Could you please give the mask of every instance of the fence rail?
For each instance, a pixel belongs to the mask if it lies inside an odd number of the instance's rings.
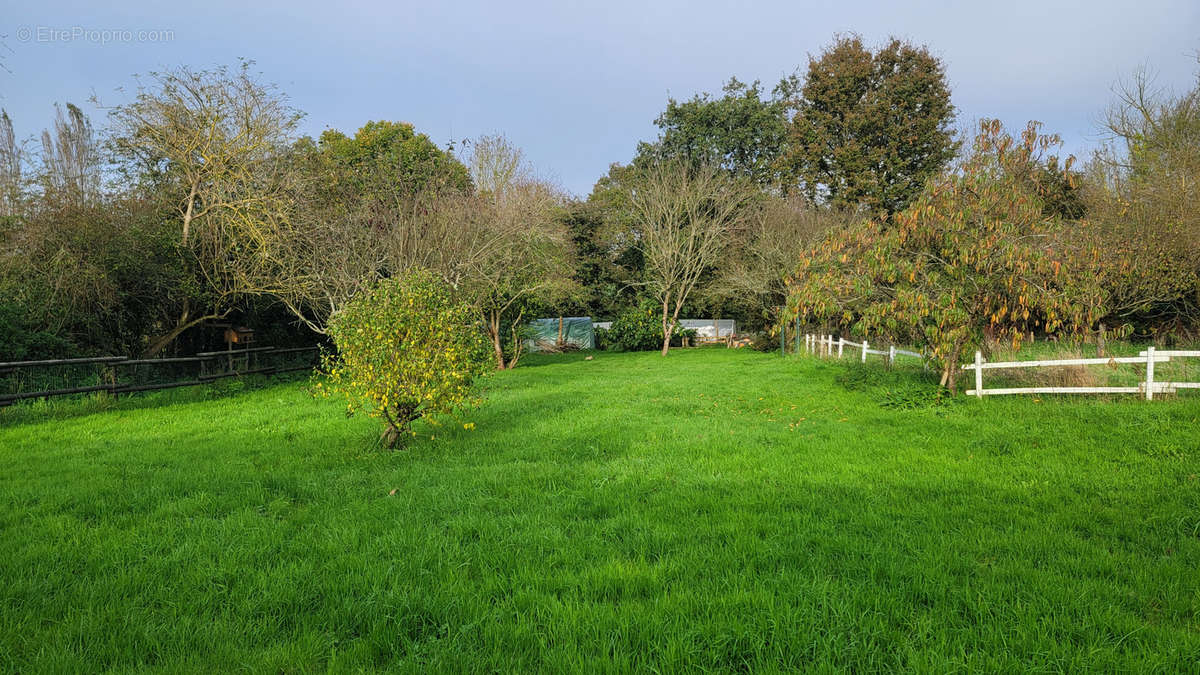
[[[839,359],[843,358],[848,347],[858,351],[858,359],[865,364],[869,355],[876,355],[884,357],[889,366],[894,364],[898,356],[913,357],[925,361],[926,357],[922,354],[908,350],[898,348],[894,345],[890,345],[887,349],[875,349],[871,348],[868,340],[864,338],[862,342],[858,343],[828,334],[804,334],[804,348],[807,353],[822,356],[835,357]]]
[[[1200,389],[1200,382],[1162,381],[1155,379],[1155,365],[1188,358],[1200,358],[1200,350],[1157,350],[1152,347],[1139,352],[1139,356],[1059,359],[997,362],[986,362],[978,350],[974,362],[960,366],[962,370],[974,373],[974,388],[967,390],[965,394],[980,398],[984,396],[1024,394],[1131,394],[1144,395],[1147,400],[1152,400],[1155,394],[1167,394],[1188,389]],[[1145,374],[1141,382],[1134,386],[1044,386],[983,388],[983,371],[994,370],[1091,366],[1102,365],[1115,368],[1120,365],[1145,365]],[[804,334],[803,346],[806,352],[820,357],[843,358],[848,350],[864,364],[870,354],[882,356],[890,367],[899,355],[924,360],[928,369],[927,357],[920,353],[891,346],[886,349],[873,349],[865,338],[861,343],[827,334]]]
[[[123,356],[115,356],[69,359],[56,359],[0,363],[0,372],[10,373],[29,368],[52,368],[57,366],[102,365],[116,370],[144,366],[195,363],[200,364],[200,371],[193,379],[143,383],[123,382],[113,374],[113,381],[92,385],[0,394],[0,408],[24,400],[104,391],[113,395],[208,384],[220,379],[255,374],[271,375],[312,369],[315,365],[314,361],[301,366],[280,364],[262,366],[254,362],[261,358],[282,355],[296,355],[320,350],[318,346],[278,349],[270,346],[254,348],[200,353],[192,356],[151,359],[133,359]],[[206,372],[208,364],[223,361],[228,361],[228,371]],[[240,368],[233,367],[235,361],[239,362]]]
[[[1169,363],[1172,359],[1200,357],[1200,351],[1190,350],[1157,350],[1151,346],[1136,357],[1087,358],[1002,362],[985,362],[980,351],[976,351],[974,363],[962,365],[962,370],[974,372],[974,388],[967,391],[967,395],[981,398],[986,395],[1037,394],[1143,394],[1147,400],[1152,400],[1155,394],[1174,393],[1180,389],[1200,389],[1200,382],[1155,381],[1155,364]],[[1104,365],[1115,367],[1122,364],[1145,365],[1145,374],[1142,381],[1136,386],[1078,386],[1074,387],[1056,386],[1001,388],[986,389],[983,385],[983,374],[985,370],[1002,369]]]

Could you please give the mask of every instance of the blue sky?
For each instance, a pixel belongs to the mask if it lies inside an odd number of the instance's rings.
[[[114,7],[95,2],[4,3],[11,6],[0,12],[0,62],[0,103],[13,117],[18,134],[31,137],[51,122],[54,102],[84,103],[93,92],[106,104],[126,100],[118,88],[133,86],[132,75],[173,65],[212,66],[250,57],[265,77],[281,86],[307,115],[304,131],[315,134],[327,126],[351,132],[370,119],[407,120],[439,143],[501,131],[523,148],[539,172],[582,196],[611,163],[629,161],[639,140],[654,138],[653,120],[671,97],[686,98],[700,91],[717,91],[730,76],[771,84],[804,65],[840,32],[857,32],[874,45],[893,35],[926,45],[944,61],[962,125],[989,115],[1015,128],[1034,118],[1065,137],[1068,151],[1085,156],[1099,141],[1098,121],[1116,82],[1144,65],[1154,70],[1158,86],[1179,91],[1195,83],[1200,36],[1200,2],[1189,0],[976,3],[972,2],[570,2],[390,3],[222,2],[155,4],[129,1]]]

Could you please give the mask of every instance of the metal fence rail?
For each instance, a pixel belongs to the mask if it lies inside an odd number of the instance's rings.
[[[255,374],[271,375],[313,369],[316,364],[316,358],[310,358],[308,363],[301,365],[287,364],[261,365],[261,359],[282,355],[298,355],[308,352],[317,353],[320,347],[312,346],[289,348],[262,347],[201,353],[192,356],[151,359],[133,359],[123,356],[114,356],[68,359],[55,359],[0,363],[0,373],[12,373],[23,369],[86,365],[103,365],[112,369],[112,381],[97,384],[30,391],[19,391],[0,395],[0,408],[22,400],[45,398],[103,391],[113,395],[208,384],[220,379]],[[130,369],[136,371],[139,366],[156,366],[198,363],[199,371],[193,379],[141,382],[132,381],[132,372],[127,371],[123,377],[118,377],[116,371]],[[214,370],[210,366],[223,361],[229,366],[223,370]],[[235,360],[241,368],[235,368]]]

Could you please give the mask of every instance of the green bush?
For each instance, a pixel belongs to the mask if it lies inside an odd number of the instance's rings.
[[[385,426],[381,439],[388,448],[395,447],[405,434],[412,434],[411,423],[421,417],[452,413],[474,404],[473,384],[489,367],[489,353],[475,314],[469,306],[454,299],[445,285],[426,272],[416,272],[406,277],[381,281],[369,292],[356,298],[331,320],[328,329],[338,352],[323,358],[324,381],[316,382],[317,391],[342,395],[348,400],[347,413],[360,411],[381,420]]]
[[[28,319],[28,313],[26,309],[12,302],[0,302],[0,361],[15,361],[60,358],[67,358],[77,355],[77,349],[70,341],[60,336],[37,327]]]
[[[647,301],[637,307],[627,309],[618,316],[604,336],[605,349],[613,351],[648,351],[662,349],[663,333],[661,322],[661,309],[653,302]],[[694,335],[694,331],[690,331],[676,326],[672,337],[677,338],[689,335]]]

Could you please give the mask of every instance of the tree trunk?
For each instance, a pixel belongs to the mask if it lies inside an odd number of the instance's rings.
[[[663,302],[662,324],[663,334],[663,344],[661,354],[664,357],[668,355],[670,343],[671,335],[673,331],[673,322],[669,321],[668,308],[669,305],[668,300],[664,299]]]
[[[958,363],[962,349],[962,346],[957,346],[951,352],[945,363],[941,380],[941,385],[947,387],[952,395],[957,394],[957,383],[959,367]]]
[[[143,358],[149,358],[158,354],[180,336],[185,331],[207,320],[224,318],[229,312],[218,314],[209,314],[201,316],[195,319],[189,320],[190,311],[186,307],[174,327],[167,333],[154,339],[142,354]]]
[[[380,440],[384,447],[391,449],[395,449],[400,439],[400,430],[396,427],[390,424],[389,424],[381,435]]]
[[[513,344],[513,354],[507,365],[507,369],[512,369],[516,367],[523,353],[523,342],[521,339],[520,328],[524,313],[524,308],[518,315],[511,328]]]
[[[194,205],[198,192],[199,186],[198,182],[193,182],[191,187],[187,205],[183,217],[181,244],[186,248],[189,244],[190,228],[194,212]]]
[[[500,319],[498,313],[492,312],[486,323],[488,332],[493,347],[497,370],[505,370],[506,366],[500,331]]]

